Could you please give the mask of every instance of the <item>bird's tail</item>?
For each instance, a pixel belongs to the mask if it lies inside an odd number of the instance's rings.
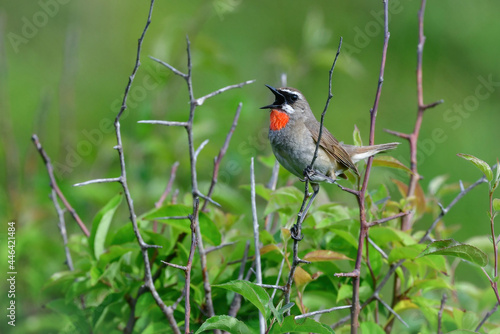
[[[342,146],[349,154],[351,158],[354,163],[358,162],[358,161],[366,159],[376,154],[396,148],[399,144],[400,143],[396,142],[391,143],[381,144],[369,146],[358,146],[348,145],[342,144]]]

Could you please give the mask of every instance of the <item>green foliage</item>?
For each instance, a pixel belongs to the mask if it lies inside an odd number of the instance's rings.
[[[27,74],[8,76],[9,95],[16,96],[4,123],[13,124],[20,153],[8,140],[2,147],[5,158],[5,183],[14,196],[1,193],[4,213],[26,206],[21,216],[28,219],[19,236],[20,249],[24,249],[22,289],[28,288],[32,296],[23,303],[25,325],[19,332],[44,332],[111,333],[122,332],[130,318],[130,305],[143,285],[144,265],[134,232],[114,187],[101,185],[72,191],[69,185],[102,170],[103,174],[117,172],[106,150],[114,145],[112,131],[103,131],[100,124],[116,115],[125,77],[130,71],[130,51],[143,24],[137,15],[145,10],[139,2],[117,7],[109,2],[88,10],[67,6],[28,44],[29,52],[14,53],[6,46],[9,69]],[[214,2],[167,3],[154,9],[152,38],[146,41],[140,70],[129,101],[128,119],[122,123],[129,178],[138,210],[140,230],[147,243],[164,247],[149,250],[153,273],[160,272],[155,284],[165,305],[175,304],[184,289],[184,272],[161,265],[160,259],[184,266],[190,249],[189,219],[157,219],[166,216],[186,216],[192,213],[184,138],[177,129],[160,130],[134,125],[137,120],[157,116],[178,120],[186,119],[186,99],[176,98],[178,81],[151,63],[144,55],[159,53],[184,71],[184,36],[188,32],[193,42],[193,64],[211,80],[196,78],[200,93],[249,76],[274,82],[279,71],[290,73],[289,83],[303,89],[316,112],[323,97],[325,68],[331,64],[333,31],[347,31],[346,44],[352,50],[342,54],[335,89],[335,108],[342,110],[326,121],[339,140],[349,137],[357,112],[372,102],[373,85],[359,85],[372,79],[372,59],[379,59],[379,48],[372,47],[376,38],[370,38],[362,52],[352,45],[356,33],[373,22],[376,5],[366,2],[360,14],[359,5],[319,3],[305,10],[299,1],[288,5],[218,0]],[[270,333],[295,332],[332,333],[328,327],[349,313],[340,311],[295,321],[294,315],[352,303],[352,280],[333,276],[337,273],[351,271],[356,256],[359,232],[359,215],[356,205],[334,186],[325,185],[305,220],[299,256],[312,263],[299,266],[292,291],[293,303],[283,306],[280,290],[272,300],[264,289],[246,281],[236,281],[246,240],[252,239],[246,189],[249,156],[258,155],[264,169],[258,172],[259,222],[271,215],[260,236],[264,282],[275,284],[282,259],[285,265],[278,284],[285,283],[291,258],[290,229],[303,198],[303,190],[289,185],[289,174],[281,170],[276,192],[265,187],[274,159],[260,132],[268,116],[258,112],[261,90],[222,94],[212,106],[207,103],[197,119],[196,144],[213,134],[215,144],[223,141],[232,107],[244,99],[245,107],[241,121],[223,164],[214,198],[223,205],[221,209],[208,206],[208,212],[199,212],[202,240],[213,247],[228,242],[237,243],[208,254],[207,272],[213,287],[214,317],[205,319],[203,276],[198,255],[194,258],[191,285],[191,329],[200,332],[218,328],[234,333],[256,333],[258,310],[265,312]],[[497,84],[497,57],[463,66],[463,59],[476,59],[481,49],[495,50],[484,31],[495,33],[496,10],[487,10],[491,17],[477,15],[485,25],[463,25],[463,16],[485,8],[452,2],[433,9],[437,13],[427,21],[426,35],[437,30],[450,38],[451,52],[429,38],[425,51],[442,55],[452,76],[434,76],[435,86],[444,89],[451,108],[429,117],[445,117],[443,128],[422,126],[419,172],[424,175],[413,198],[406,198],[406,179],[410,173],[405,158],[377,157],[373,163],[380,178],[371,178],[366,200],[370,222],[407,210],[416,210],[414,229],[402,233],[398,219],[370,229],[368,252],[363,252],[361,276],[361,299],[366,301],[394,263],[405,260],[397,271],[405,296],[394,308],[411,325],[410,329],[395,327],[393,333],[435,333],[441,295],[450,294],[443,316],[444,332],[469,333],[496,301],[490,287],[473,265],[464,269],[474,282],[464,282],[456,272],[463,268],[462,262],[450,262],[454,257],[483,265],[492,273],[492,249],[480,251],[472,246],[438,241],[427,248],[419,242],[423,231],[441,211],[438,207],[460,191],[460,185],[452,180],[464,177],[459,164],[441,160],[445,153],[458,151],[464,143],[472,145],[475,138],[496,130],[500,114],[490,112],[487,124],[471,117],[467,128],[463,122],[468,112],[450,109],[473,92],[490,90],[478,84],[477,77],[494,69],[493,90]],[[45,133],[54,162],[66,165],[59,182],[78,212],[88,219],[107,202],[94,219],[89,240],[70,227],[69,247],[74,259],[75,271],[63,271],[63,253],[54,220],[54,209],[47,202],[47,178],[41,166],[37,172],[10,178],[10,174],[33,170],[33,156],[25,154],[30,127],[17,128],[29,116],[25,111],[37,110],[36,128]],[[414,66],[414,53],[389,55],[388,64],[398,64],[386,72],[384,91],[392,95],[382,101],[381,115],[389,126],[398,125],[411,97],[400,90],[414,80],[412,72],[399,70]],[[461,235],[486,234],[490,227],[478,217],[484,214],[477,201],[442,219],[432,234],[432,239],[449,239],[462,222]],[[134,333],[155,333],[168,331],[168,324],[148,291],[136,300]],[[372,303],[361,311],[361,332],[379,333],[392,316],[383,305]],[[170,197],[162,208],[151,209],[165,187],[167,164],[180,159],[181,164],[174,187],[180,190],[177,201]],[[392,14],[391,27],[407,41],[416,31],[404,25],[415,21],[414,3],[406,2],[404,11]],[[219,145],[208,145],[199,155],[199,177],[209,181],[213,155],[217,155]],[[500,168],[495,171],[483,161],[469,155],[459,155],[473,163],[489,179],[491,192],[498,188]],[[12,2],[6,32],[19,31],[24,9]],[[245,297],[236,319],[225,315],[236,292]],[[93,148],[76,163],[70,151],[90,142]],[[481,113],[496,109],[497,93],[481,103]],[[75,24],[83,42],[74,47],[68,25]],[[496,141],[488,138],[476,146],[491,155]],[[492,333],[499,330],[497,313],[482,328]],[[182,328],[185,310],[182,300],[173,314]],[[11,190],[18,181],[34,190],[32,195]],[[439,141],[429,143],[435,130],[445,131],[446,145]],[[274,22],[277,11],[283,20],[271,28],[254,22]],[[426,57],[426,64],[438,69],[443,60]],[[355,126],[353,144],[362,145],[362,134]],[[108,25],[110,16],[128,24]],[[500,211],[499,198],[491,199],[494,211]],[[123,46],[110,43],[123,33]],[[30,13],[41,13],[37,2],[33,2]],[[31,59],[33,54],[45,61],[42,67]],[[383,290],[379,296],[389,301],[391,292]],[[467,30],[467,34],[457,33],[457,22]],[[467,41],[475,46],[469,50],[462,47]],[[337,332],[346,333],[349,326],[343,325]],[[448,25],[439,24],[446,13]],[[349,180],[355,187],[356,179],[349,173]],[[449,176],[434,174],[442,172],[444,165]],[[66,50],[69,54],[55,54],[55,50]],[[390,138],[381,132],[381,143]],[[23,167],[14,159],[22,156]],[[71,53],[72,47],[78,50],[78,57]],[[52,95],[59,91],[64,100]],[[463,57],[455,57],[458,47]],[[369,126],[361,120],[360,129]],[[286,309],[294,314],[285,318]],[[92,22],[82,27],[79,22]]]
[[[418,256],[441,255],[447,255],[451,256],[458,257],[482,267],[486,266],[488,262],[487,255],[477,248],[473,246],[467,244],[463,244],[456,241],[452,239],[443,240],[435,241],[428,245],[427,244],[427,248]]]
[[[269,305],[271,299],[265,289],[248,281],[236,280],[223,284],[215,285],[213,286],[229,290],[240,294],[251,303],[263,314],[265,319],[268,319],[271,314],[271,309]]]
[[[222,315],[220,316],[215,316],[210,318],[205,321],[202,325],[194,334],[201,333],[208,330],[219,329],[224,330],[232,334],[250,334],[254,333],[245,325],[245,323],[234,318],[229,316]]]

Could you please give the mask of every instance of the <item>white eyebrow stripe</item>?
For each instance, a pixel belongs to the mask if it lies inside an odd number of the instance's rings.
[[[285,89],[281,89],[281,91],[291,94],[295,94],[299,96],[302,100],[303,99],[305,98],[298,92],[293,90]]]

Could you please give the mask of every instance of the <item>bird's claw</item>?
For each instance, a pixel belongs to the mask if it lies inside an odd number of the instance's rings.
[[[311,178],[315,175],[315,171],[308,165],[307,165],[303,172],[304,176],[310,180],[311,180]]]

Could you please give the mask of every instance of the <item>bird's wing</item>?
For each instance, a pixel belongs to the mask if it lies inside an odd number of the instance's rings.
[[[338,140],[323,126],[323,128],[320,142],[320,146],[332,157],[338,162],[343,165],[347,168],[352,169],[356,175],[360,175],[355,165],[346,151],[340,144]],[[306,122],[306,126],[310,132],[316,144],[319,135],[320,123],[316,121],[317,122]]]

